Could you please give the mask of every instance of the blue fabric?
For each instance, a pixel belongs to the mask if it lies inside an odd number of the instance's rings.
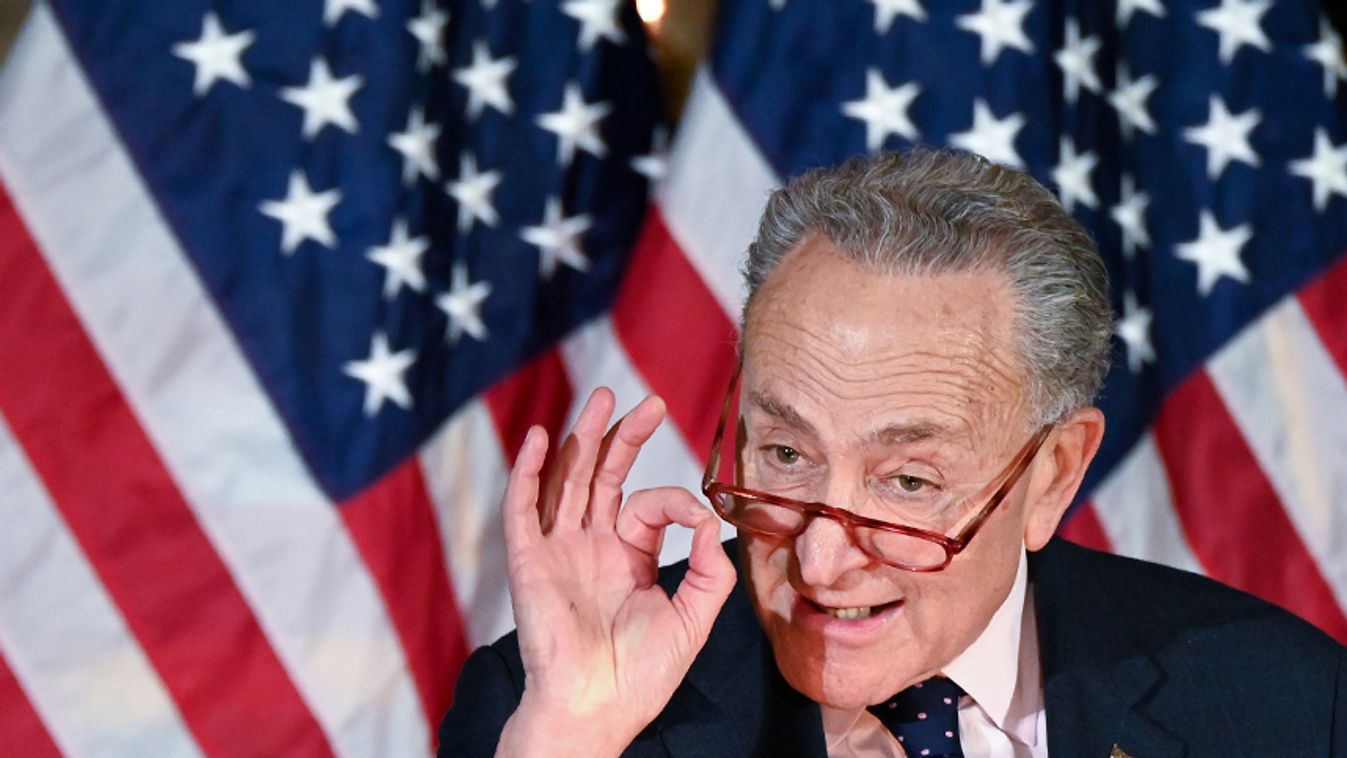
[[[868,708],[902,744],[909,758],[964,758],[959,738],[958,715],[959,699],[965,692],[948,678],[936,677],[914,684],[883,703]]]

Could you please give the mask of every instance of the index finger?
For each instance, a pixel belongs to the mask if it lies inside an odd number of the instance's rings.
[[[662,487],[636,492],[629,500],[627,507],[621,511],[616,524],[616,533],[624,543],[652,559],[657,559],[662,547],[664,534],[668,526],[675,524],[694,529],[705,520],[716,520],[715,514],[688,491],[678,487]]]

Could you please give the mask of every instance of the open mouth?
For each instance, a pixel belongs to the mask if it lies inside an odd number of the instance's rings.
[[[893,601],[877,605],[869,606],[845,607],[834,607],[822,605],[808,599],[808,601],[815,609],[840,620],[857,620],[864,619],[898,605],[900,601]]]

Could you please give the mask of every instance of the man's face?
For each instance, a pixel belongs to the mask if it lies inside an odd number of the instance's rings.
[[[841,258],[824,238],[816,236],[803,243],[766,281],[748,314],[740,401],[744,424],[740,470],[750,488],[771,476],[797,499],[821,501],[869,517],[912,524],[915,498],[924,493],[977,489],[1000,473],[1034,431],[1027,409],[1022,368],[1012,349],[1013,299],[1002,274],[966,273],[933,277],[886,276]],[[835,707],[860,707],[876,703],[940,670],[976,638],[1006,596],[1014,578],[1029,511],[1022,480],[969,545],[942,572],[913,573],[878,562],[856,547],[838,521],[816,517],[797,538],[740,534],[755,609],[771,641],[778,666],[791,685],[814,700]],[[965,513],[931,515],[927,527]]]

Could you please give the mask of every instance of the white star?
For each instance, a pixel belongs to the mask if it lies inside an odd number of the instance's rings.
[[[1088,151],[1082,155],[1077,155],[1073,139],[1068,136],[1061,136],[1059,143],[1059,163],[1051,171],[1053,181],[1058,185],[1062,204],[1068,213],[1073,212],[1076,201],[1092,209],[1098,208],[1098,198],[1091,184],[1090,174],[1098,164],[1098,157],[1092,152]]]
[[[1118,28],[1122,29],[1126,27],[1134,13],[1139,10],[1161,18],[1166,17],[1166,11],[1160,0],[1119,0],[1117,8],[1116,21]]]
[[[911,17],[917,21],[923,21],[927,20],[927,14],[919,0],[869,0],[875,7],[875,33],[880,34],[887,33],[896,17],[901,16]]]
[[[1247,223],[1222,231],[1209,209],[1201,212],[1199,237],[1195,240],[1177,245],[1176,257],[1194,263],[1198,266],[1198,292],[1204,296],[1208,295],[1220,277],[1226,276],[1246,284],[1249,280],[1249,274],[1240,258],[1240,248],[1252,238],[1252,225]]]
[[[267,200],[258,205],[260,212],[280,221],[283,226],[282,251],[289,256],[304,240],[313,240],[330,248],[336,245],[337,239],[326,217],[341,200],[341,192],[336,188],[319,193],[313,192],[303,171],[296,170],[289,177],[286,197],[282,200]]]
[[[582,51],[588,52],[600,37],[616,44],[623,44],[627,39],[616,21],[620,0],[569,0],[562,4],[562,11],[581,23],[579,46]]]
[[[577,83],[571,82],[565,86],[563,104],[560,110],[540,115],[536,119],[537,124],[558,136],[558,163],[564,168],[570,165],[577,146],[597,157],[603,158],[606,154],[606,146],[598,132],[598,122],[610,113],[612,107],[606,102],[586,104]]]
[[[1126,348],[1129,371],[1135,374],[1140,372],[1144,363],[1155,362],[1155,354],[1150,336],[1150,331],[1153,315],[1150,309],[1138,307],[1134,294],[1127,290],[1124,294],[1124,316],[1115,322],[1115,332]]]
[[[845,102],[842,106],[842,111],[845,115],[865,122],[867,150],[872,151],[879,149],[890,134],[897,134],[910,141],[916,141],[919,137],[918,131],[908,115],[908,109],[921,90],[917,83],[909,82],[893,88],[889,87],[885,78],[878,68],[870,67],[866,75],[866,93],[863,99]]]
[[[974,102],[974,115],[972,127],[967,131],[950,135],[949,140],[952,145],[980,155],[990,161],[1018,168],[1024,168],[1023,161],[1014,146],[1014,141],[1026,122],[1023,114],[1015,113],[1002,120],[997,120],[990,110],[986,102],[980,98]]]
[[[371,247],[366,255],[367,259],[384,267],[386,271],[383,293],[386,299],[393,299],[404,284],[415,292],[425,292],[426,282],[421,266],[422,257],[429,247],[429,239],[423,236],[414,238],[409,238],[408,223],[405,218],[398,218],[394,223],[389,242],[385,245]]]
[[[778,11],[784,8],[786,0],[769,0],[769,5],[774,11]]]
[[[1241,46],[1250,45],[1266,52],[1271,51],[1271,43],[1260,26],[1262,17],[1272,6],[1271,0],[1221,0],[1220,7],[1196,13],[1197,23],[1218,32],[1219,38],[1219,52],[1222,63],[1229,64]]]
[[[493,289],[489,281],[481,280],[469,284],[466,265],[462,262],[456,262],[452,269],[450,290],[436,299],[436,305],[448,316],[447,340],[451,345],[456,344],[464,333],[478,341],[484,341],[488,335],[488,330],[481,317],[480,310],[482,304],[490,295]]]
[[[475,157],[466,151],[461,155],[459,178],[446,184],[446,191],[458,202],[458,212],[457,221],[459,234],[465,234],[470,231],[474,220],[479,220],[489,226],[495,227],[500,219],[492,201],[492,194],[504,175],[497,169],[478,174]]]
[[[1121,184],[1121,199],[1119,204],[1111,208],[1110,216],[1120,226],[1122,233],[1122,246],[1124,255],[1130,259],[1139,245],[1149,247],[1151,243],[1145,218],[1150,201],[1149,194],[1135,191],[1134,180],[1130,175],[1124,174]]]
[[[424,71],[436,65],[443,65],[447,60],[447,54],[442,41],[443,30],[449,21],[449,13],[437,8],[433,0],[422,0],[420,15],[409,19],[406,24],[406,29],[418,42],[420,46],[417,65],[418,69]]]
[[[1324,68],[1323,76],[1325,96],[1330,100],[1336,97],[1338,79],[1347,80],[1347,52],[1344,52],[1343,41],[1326,18],[1320,18],[1320,38],[1316,43],[1302,47],[1304,56]]]
[[[1032,0],[981,0],[981,9],[976,13],[957,17],[956,24],[959,28],[978,34],[981,38],[981,61],[984,66],[990,66],[1006,46],[1031,54],[1035,51],[1032,43],[1023,30],[1024,17],[1032,10]]]
[[[311,140],[326,124],[332,124],[352,134],[358,132],[359,124],[350,108],[349,100],[363,84],[363,77],[357,73],[339,80],[334,79],[326,61],[317,57],[311,64],[310,77],[308,82],[303,88],[289,87],[281,89],[281,98],[304,109],[303,136]]]
[[[387,143],[403,157],[402,181],[406,184],[412,184],[419,174],[424,175],[431,180],[437,180],[439,176],[439,168],[434,153],[434,143],[442,131],[439,125],[425,122],[423,110],[419,107],[414,107],[411,112],[406,132],[390,133]]]
[[[1232,116],[1218,95],[1211,95],[1208,122],[1200,127],[1191,127],[1184,130],[1186,140],[1207,149],[1207,166],[1209,178],[1215,182],[1230,160],[1240,160],[1256,167],[1260,165],[1260,158],[1249,143],[1250,133],[1261,122],[1261,113],[1256,107],[1236,116]]]
[[[1146,107],[1146,101],[1159,84],[1155,75],[1147,75],[1134,82],[1125,64],[1120,64],[1117,73],[1116,88],[1108,95],[1108,100],[1118,113],[1123,134],[1130,139],[1134,129],[1139,129],[1148,134],[1156,134],[1157,128]]]
[[[378,331],[372,337],[370,356],[365,360],[347,361],[342,372],[366,384],[363,411],[366,416],[374,416],[381,408],[386,400],[391,400],[406,411],[412,407],[412,400],[403,375],[416,359],[416,351],[409,348],[393,354],[390,350],[386,334]]]
[[[247,30],[230,35],[226,34],[216,13],[212,11],[205,14],[201,35],[196,41],[176,43],[172,48],[174,55],[189,61],[195,65],[194,94],[200,96],[205,94],[217,80],[223,79],[246,89],[251,85],[250,76],[241,64],[241,55],[255,40],[255,32]]]
[[[492,60],[486,41],[478,40],[473,43],[472,61],[468,66],[455,69],[453,75],[454,80],[468,89],[467,113],[470,119],[477,119],[486,104],[505,115],[511,115],[514,111],[514,104],[507,87],[506,80],[518,65],[513,56]]]
[[[1082,83],[1088,89],[1097,94],[1101,92],[1102,86],[1093,64],[1093,56],[1098,52],[1101,43],[1099,37],[1091,36],[1082,40],[1077,20],[1068,18],[1065,29],[1066,38],[1064,46],[1054,54],[1054,61],[1062,69],[1065,79],[1065,92],[1067,102],[1073,104],[1077,101],[1079,90]]]
[[[544,219],[540,225],[523,229],[520,235],[525,241],[538,247],[540,252],[539,270],[542,278],[551,279],[559,262],[581,272],[587,271],[590,265],[580,246],[580,236],[591,227],[592,220],[588,214],[563,219],[559,200],[555,197],[549,197],[546,203]]]
[[[1332,193],[1347,197],[1347,142],[1339,146],[1334,146],[1330,140],[1328,132],[1322,127],[1316,127],[1314,153],[1310,158],[1291,162],[1290,172],[1294,175],[1309,179],[1313,182],[1313,194],[1316,211],[1323,213]]]
[[[667,172],[669,155],[668,140],[668,131],[663,127],[658,127],[653,131],[650,153],[632,158],[629,163],[632,169],[645,177],[649,182],[657,182],[663,179]]]
[[[325,0],[323,17],[324,23],[328,26],[335,26],[348,10],[353,11],[372,19],[377,18],[379,14],[379,9],[373,0]]]

